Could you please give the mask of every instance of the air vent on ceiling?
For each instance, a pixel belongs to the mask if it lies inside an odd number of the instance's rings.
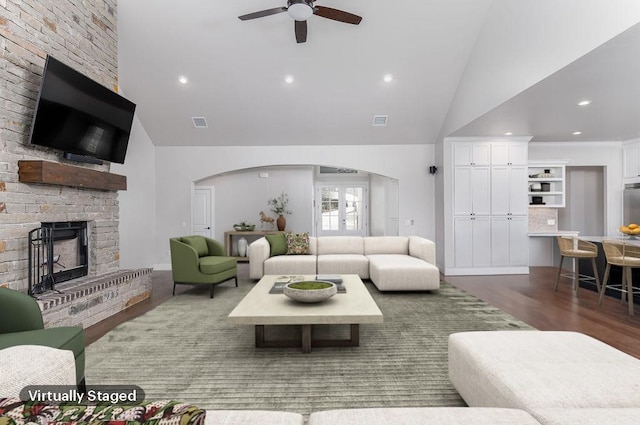
[[[208,128],[208,125],[206,119],[203,117],[192,117],[192,120],[195,128]]]
[[[386,115],[374,115],[373,120],[373,126],[386,126],[387,124],[387,120],[388,116]]]

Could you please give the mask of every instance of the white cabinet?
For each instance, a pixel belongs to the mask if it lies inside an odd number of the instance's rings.
[[[490,165],[491,161],[491,144],[484,142],[466,142],[462,143],[456,143],[453,147],[453,151],[454,165],[460,165],[464,166],[475,165],[481,166],[482,165]]]
[[[490,191],[490,167],[463,166],[464,167],[455,167],[454,176],[454,215],[489,215],[491,210]]]
[[[528,143],[516,143],[512,142],[510,143],[504,142],[506,143],[491,143],[491,165],[520,165],[527,166],[528,150]]]
[[[491,239],[491,217],[454,217],[454,247],[455,267],[487,267],[491,266],[491,253],[488,247],[489,242]]]
[[[526,216],[528,212],[528,200],[526,191],[527,177],[527,166],[491,166],[491,215],[522,215]]]
[[[634,143],[623,146],[624,165],[624,175],[623,173],[625,179],[637,179],[640,175],[640,143]]]
[[[495,267],[505,267],[528,266],[528,226],[527,217],[523,216],[506,216],[504,217],[491,217],[491,265]]]
[[[528,169],[528,191],[529,205],[533,207],[537,206],[558,208],[565,207],[565,164],[546,164],[530,163]]]

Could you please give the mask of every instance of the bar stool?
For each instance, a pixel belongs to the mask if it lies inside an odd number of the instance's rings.
[[[622,267],[621,300],[625,302],[625,294],[628,305],[630,315],[634,315],[632,276],[632,268],[640,268],[640,246],[630,244],[623,241],[618,241],[610,240],[602,242],[607,263],[605,271],[602,289],[599,296],[599,305],[601,305],[606,288],[608,283],[611,265]]]
[[[559,280],[561,275],[564,258],[567,257],[574,259],[574,271],[572,276],[574,281],[574,290],[577,296],[580,280],[595,280],[598,292],[600,292],[601,287],[599,277],[595,260],[598,254],[598,249],[596,245],[590,242],[582,240],[578,238],[570,236],[556,236],[557,242],[561,253],[561,257],[556,280],[554,290],[557,291]],[[579,259],[586,259],[591,258],[594,277],[586,276],[581,276],[579,272]]]

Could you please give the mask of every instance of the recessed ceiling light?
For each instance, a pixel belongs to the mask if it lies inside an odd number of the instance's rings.
[[[187,77],[183,75],[182,75],[178,77],[178,82],[184,85],[188,83],[189,81]]]
[[[591,102],[591,100],[586,100],[588,99],[581,101],[577,104],[580,106],[585,106],[590,104]]]
[[[580,135],[583,133],[580,131],[576,131],[571,134],[575,135]]]
[[[293,76],[291,75],[287,75],[284,77],[284,81],[288,84],[292,84],[295,80]]]
[[[383,77],[383,81],[388,83],[392,81],[393,79],[393,75],[391,74],[385,74]]]
[[[512,135],[514,133],[510,132],[506,132],[505,135],[508,136]]]

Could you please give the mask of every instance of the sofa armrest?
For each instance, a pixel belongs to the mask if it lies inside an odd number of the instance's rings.
[[[436,265],[436,247],[434,242],[425,238],[420,237],[416,236],[409,236],[409,255],[414,257],[419,258],[433,265]]]
[[[180,241],[179,238],[170,238],[170,246],[172,269],[173,280],[177,282],[189,282],[191,277],[195,271],[199,270],[199,258],[196,250],[192,247]]]
[[[261,279],[264,275],[264,263],[270,256],[270,245],[266,238],[262,237],[251,243],[249,247],[249,256],[250,278],[253,279]]]

